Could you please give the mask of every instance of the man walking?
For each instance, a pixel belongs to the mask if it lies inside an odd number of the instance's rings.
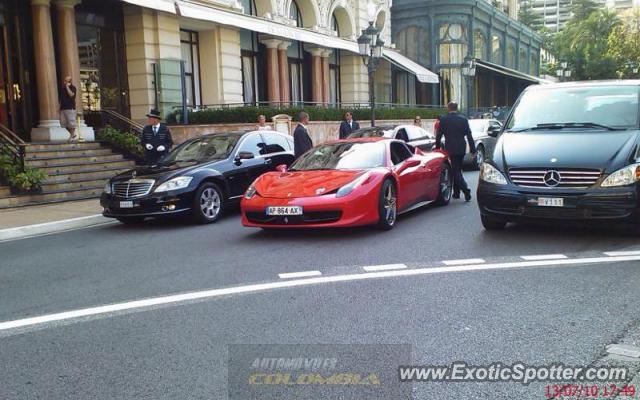
[[[66,76],[61,87],[59,92],[60,114],[60,118],[61,126],[68,130],[70,134],[69,141],[73,141],[78,137],[75,132],[77,127],[76,97],[77,89],[72,83],[71,76]]]
[[[460,191],[462,191],[467,202],[471,200],[471,193],[462,173],[463,160],[466,152],[466,148],[465,137],[468,144],[470,151],[475,159],[476,154],[476,150],[470,127],[467,119],[458,113],[458,104],[451,101],[448,105],[449,114],[441,118],[435,144],[436,149],[441,148],[441,140],[444,135],[445,141],[445,148],[449,155],[451,162],[452,171],[454,180],[454,198],[460,198]]]
[[[339,139],[344,139],[348,136],[353,132],[360,129],[358,122],[354,121],[351,112],[346,112],[344,115],[344,121],[340,123],[339,134]]]
[[[173,144],[171,134],[168,127],[164,124],[160,123],[161,118],[159,110],[153,109],[146,115],[148,119],[148,124],[143,128],[141,142],[145,152],[145,160],[147,164],[152,165],[156,164],[169,150]]]
[[[313,147],[313,144],[308,132],[306,125],[308,124],[309,120],[309,114],[303,111],[299,113],[299,123],[295,129],[293,134],[294,138],[294,154],[296,159]]]

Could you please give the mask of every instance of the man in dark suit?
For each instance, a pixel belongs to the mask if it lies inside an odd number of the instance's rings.
[[[159,110],[153,109],[147,115],[148,120],[148,124],[143,128],[141,140],[141,145],[143,146],[145,154],[145,160],[147,164],[152,165],[157,163],[159,159],[166,155],[173,144],[171,134],[168,127],[164,124],[160,123],[161,118]]]
[[[344,139],[353,132],[360,129],[358,122],[354,121],[351,112],[346,112],[344,116],[344,121],[340,123],[339,134],[339,139]]]
[[[471,193],[462,173],[463,160],[466,153],[467,144],[465,142],[466,139],[471,153],[475,159],[476,154],[476,150],[470,127],[467,119],[458,113],[458,104],[451,101],[448,105],[448,115],[441,118],[435,144],[436,149],[441,148],[441,142],[443,135],[445,139],[444,149],[448,152],[451,162],[452,171],[454,180],[454,198],[459,198],[462,190],[467,202],[471,200]]]
[[[313,144],[308,132],[306,125],[307,125],[309,121],[309,114],[303,111],[299,113],[299,125],[295,128],[293,136],[294,138],[294,154],[296,159],[313,147]]]

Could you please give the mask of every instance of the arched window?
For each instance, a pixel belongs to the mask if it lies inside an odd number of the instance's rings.
[[[519,54],[519,70],[524,72],[528,72],[527,63],[527,53],[525,49],[521,47]]]
[[[295,21],[296,21],[296,25],[299,27],[303,27],[302,19],[302,15],[300,11],[300,9],[296,1],[297,0],[292,0],[291,3],[289,11],[289,18]]]
[[[486,39],[484,33],[479,29],[474,32],[474,57],[478,59],[487,59]]]
[[[331,23],[331,28],[335,33],[336,31],[337,36],[340,37],[340,31],[338,21],[336,17],[335,13],[332,14]]]
[[[507,47],[506,58],[506,66],[510,68],[515,68],[516,60],[516,54],[515,47],[514,45],[510,43]]]
[[[532,51],[530,56],[529,73],[532,75],[538,75],[539,71],[538,72],[539,60],[539,55],[535,52]]]
[[[457,23],[450,24],[441,24],[439,31],[439,55],[438,64],[461,64],[464,62],[464,58],[467,54],[468,48],[466,36],[465,27]]]
[[[255,16],[257,15],[257,11],[256,7],[255,2],[254,0],[241,0],[241,5],[242,3],[244,13],[248,15],[252,15]]]
[[[491,61],[498,64],[502,64],[502,45],[499,36],[493,34],[492,39],[492,57]]]

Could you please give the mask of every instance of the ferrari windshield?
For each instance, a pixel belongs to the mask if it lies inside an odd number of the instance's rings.
[[[553,87],[546,88],[541,87],[526,91],[519,100],[514,111],[507,124],[507,130],[512,131],[527,131],[539,129],[553,129],[574,128],[615,129],[633,128],[638,126],[638,94],[639,90],[637,86],[611,85],[594,85],[592,86]]]
[[[200,162],[215,159],[222,159],[227,158],[232,151],[238,141],[239,135],[233,134],[219,134],[221,135],[204,136],[197,139],[186,142],[175,149],[162,160],[162,164],[186,162]]]
[[[379,167],[384,165],[385,145],[383,142],[341,142],[318,146],[303,155],[291,166],[290,170],[296,170],[300,171],[307,170],[342,169],[363,169]]]

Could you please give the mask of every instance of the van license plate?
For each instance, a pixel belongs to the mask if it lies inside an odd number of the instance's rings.
[[[562,198],[555,198],[539,197],[538,200],[538,206],[545,207],[563,207],[564,205],[564,199]]]

